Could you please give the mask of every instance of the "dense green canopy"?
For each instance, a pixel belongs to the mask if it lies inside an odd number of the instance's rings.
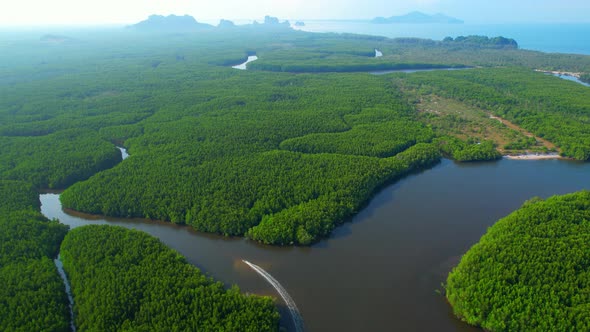
[[[245,236],[264,243],[282,245],[308,245],[328,235],[340,223],[355,215],[379,188],[411,172],[434,165],[442,155],[461,161],[491,160],[500,157],[492,140],[440,131],[425,118],[438,116],[436,110],[419,115],[410,90],[480,107],[556,144],[564,155],[581,160],[590,160],[590,89],[532,70],[535,69],[590,73],[590,56],[541,53],[516,49],[514,40],[471,36],[441,42],[414,38],[393,39],[349,34],[317,34],[291,30],[284,24],[260,24],[238,27],[226,24],[196,32],[153,31],[147,34],[136,29],[67,31],[73,36],[50,35],[36,31],[0,35],[0,285],[0,330],[68,330],[68,316],[64,287],[52,262],[68,227],[40,216],[36,188],[68,188],[61,196],[65,207],[113,216],[159,219],[188,225],[202,231]],[[275,330],[278,317],[270,299],[242,295],[204,277],[180,257],[147,235],[115,228],[94,227],[73,231],[64,245],[64,259],[73,284],[80,330],[119,330]],[[458,313],[474,323],[497,329],[525,328],[528,316],[511,314],[514,305],[533,317],[529,326],[587,330],[587,281],[578,266],[588,267],[586,253],[558,246],[587,243],[584,233],[562,236],[558,227],[543,236],[523,235],[515,252],[521,255],[504,264],[532,259],[534,276],[547,270],[552,285],[565,287],[535,303],[530,291],[539,285],[523,288],[522,297],[506,292],[510,310],[488,315],[494,307],[454,300]],[[449,67],[474,69],[374,76],[366,71],[400,69],[439,69]],[[523,149],[537,144],[535,139],[521,133],[505,146]],[[513,283],[530,275],[498,268],[493,261],[483,261]],[[583,215],[582,228],[588,217],[567,203],[558,219],[568,221]],[[460,267],[449,279],[449,299],[459,292],[463,272]],[[251,55],[259,56],[245,71],[230,68]],[[462,127],[464,118],[442,115],[440,123]],[[552,265],[527,252],[535,252],[560,261]],[[123,161],[116,145],[127,147],[132,156]],[[481,294],[497,301],[495,290],[505,282]],[[469,314],[459,303],[476,310]],[[471,264],[468,253],[461,266]],[[565,264],[567,274],[556,277]],[[560,309],[545,317],[544,311]],[[575,296],[569,290],[583,289]],[[384,56],[375,58],[376,48]]]
[[[0,91],[4,97],[0,101],[0,179],[24,180],[42,188],[68,188],[62,195],[63,206],[85,212],[124,217],[141,217],[191,225],[195,229],[229,235],[246,235],[261,242],[277,244],[309,244],[329,235],[332,229],[358,211],[377,189],[415,169],[432,165],[440,158],[427,144],[437,147],[445,156],[461,161],[494,160],[500,156],[493,141],[476,137],[442,137],[416,110],[402,87],[409,87],[480,105],[557,144],[565,155],[584,160],[589,158],[587,88],[530,70],[534,68],[590,71],[590,57],[548,54],[493,46],[508,40],[475,36],[440,42],[413,38],[392,39],[348,34],[317,34],[292,30],[282,24],[261,24],[178,33],[108,30],[59,38],[6,41],[7,49],[0,56]],[[483,66],[489,69],[382,75],[355,72],[382,69],[460,67]],[[524,149],[536,143],[516,134],[505,146]],[[231,68],[255,53],[259,57],[244,71]],[[115,144],[127,147],[132,157],[122,162]],[[375,49],[382,51],[383,57],[374,58]],[[496,67],[520,65],[520,69]]]
[[[456,315],[470,324],[480,326],[490,331],[590,331],[590,191],[584,191],[579,193],[552,197],[546,200],[532,199],[524,204],[520,209],[500,220],[462,257],[460,264],[449,274],[445,293]]]
[[[55,221],[49,221],[38,212],[39,204],[38,194],[31,185],[23,182],[0,180],[0,286],[0,331],[69,331],[70,318],[64,284],[60,278],[52,259],[56,257],[59,247],[68,227]]]
[[[178,253],[162,244],[158,239],[139,231],[112,226],[91,225],[74,229],[68,233],[62,245],[61,257],[70,281],[75,301],[76,326],[81,331],[226,331],[277,331],[279,315],[271,298],[241,294],[236,286],[226,290],[222,284],[204,276],[197,268],[191,265]]]

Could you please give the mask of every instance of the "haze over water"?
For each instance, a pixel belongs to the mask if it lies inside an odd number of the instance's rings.
[[[441,40],[448,36],[452,37],[472,35],[483,35],[491,37],[500,36],[515,39],[519,44],[519,48],[549,52],[584,54],[590,55],[590,44],[587,39],[590,34],[590,24],[472,24],[468,23],[462,24],[374,24],[364,21],[343,21],[311,20],[305,22],[305,26],[299,29],[306,31],[320,32],[354,33],[383,36],[392,38],[403,37],[414,37]]]

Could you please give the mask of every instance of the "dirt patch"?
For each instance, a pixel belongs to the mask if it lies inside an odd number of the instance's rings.
[[[537,137],[515,124],[492,114],[487,110],[472,106],[459,101],[432,94],[419,94],[414,90],[403,91],[413,97],[419,114],[419,119],[428,125],[440,135],[447,135],[470,141],[490,140],[495,143],[499,152],[505,155],[511,155],[546,154],[547,152],[558,151],[554,144],[544,139]]]

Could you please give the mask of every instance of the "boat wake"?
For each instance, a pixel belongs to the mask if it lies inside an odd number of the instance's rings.
[[[296,305],[294,301],[288,293],[277,280],[264,270],[260,267],[246,260],[241,260],[270,283],[276,290],[284,301],[290,311],[295,329],[295,331],[300,332],[304,332],[304,327],[303,320]]]

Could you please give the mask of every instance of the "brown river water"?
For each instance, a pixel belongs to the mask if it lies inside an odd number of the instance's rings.
[[[332,236],[310,247],[270,247],[240,238],[227,238],[195,232],[188,228],[160,222],[99,217],[63,211],[57,194],[41,194],[42,211],[48,218],[56,218],[73,228],[89,224],[108,224],[138,229],[153,235],[185,256],[187,260],[212,277],[227,284],[237,284],[244,292],[275,296],[282,316],[280,323],[289,330],[295,330],[288,310],[274,288],[242,260],[248,261],[259,266],[275,278],[290,295],[300,311],[306,331],[477,331],[455,318],[440,291],[448,273],[461,257],[486,231],[495,221],[516,209],[526,200],[534,196],[546,197],[590,188],[590,164],[560,160],[521,161],[504,159],[496,162],[468,164],[460,164],[446,160],[431,169],[405,178],[379,192],[359,214],[335,230]]]

